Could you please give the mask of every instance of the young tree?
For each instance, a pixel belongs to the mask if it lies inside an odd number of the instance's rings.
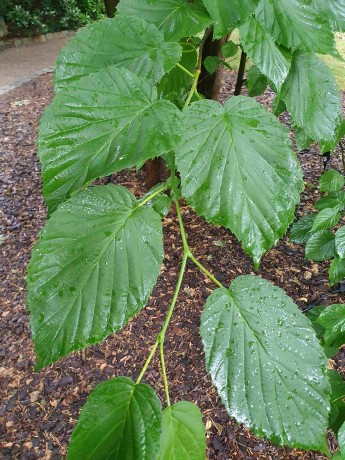
[[[180,208],[181,197],[209,222],[229,228],[258,267],[264,254],[283,236],[292,221],[303,185],[301,168],[291,147],[289,133],[274,116],[250,97],[234,96],[223,105],[202,97],[197,90],[203,61],[202,51],[212,26],[214,39],[224,39],[235,27],[239,27],[241,46],[256,66],[248,73],[248,87],[255,93],[269,85],[276,91],[276,114],[286,105],[301,139],[319,141],[334,149],[341,123],[341,102],[334,78],[317,54],[337,55],[333,31],[345,28],[342,1],[300,0],[195,1],[179,0],[120,0],[116,18],[103,20],[79,31],[62,52],[57,63],[55,78],[56,96],[41,120],[39,150],[43,173],[43,189],[50,217],[34,249],[28,275],[28,298],[38,369],[86,346],[97,343],[121,328],[144,307],[158,277],[163,259],[162,220],[174,202],[184,249],[177,285],[163,326],[136,381],[121,376],[98,385],[89,397],[73,433],[69,453],[69,459],[205,459],[205,433],[200,412],[194,404],[182,401],[171,405],[164,356],[164,340],[178,297],[188,260],[217,286],[205,303],[200,329],[207,369],[229,415],[248,426],[255,433],[280,444],[328,453],[326,430],[330,426],[337,430],[329,418],[332,378],[327,371],[327,358],[310,322],[282,290],[258,276],[239,276],[226,288],[196,259],[189,246]],[[90,186],[95,179],[132,166],[141,167],[148,159],[162,157],[170,173],[169,179],[138,200],[126,188],[114,185]],[[162,412],[161,403],[152,388],[141,382],[157,350],[160,355],[167,407]],[[341,329],[331,330],[333,322],[321,317],[327,338]],[[234,44],[223,44],[224,56],[231,54]],[[334,308],[334,315],[343,312],[342,306]]]

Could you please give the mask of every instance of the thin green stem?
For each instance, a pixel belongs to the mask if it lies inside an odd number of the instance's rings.
[[[169,406],[171,405],[170,400],[169,389],[167,376],[166,371],[164,356],[164,343],[162,339],[160,341],[160,357],[161,361],[162,373],[164,383],[164,387],[166,396],[167,405]]]
[[[197,69],[195,73],[195,74],[192,86],[190,91],[185,102],[182,110],[184,110],[189,104],[197,88],[197,86],[199,78],[201,71],[200,69]]]
[[[167,183],[165,183],[158,189],[150,195],[148,196],[139,203],[139,206],[143,206],[144,205],[151,200],[157,195],[163,192],[168,189],[168,187]]]
[[[205,268],[193,255],[189,250],[189,252],[188,256],[197,267],[212,281],[219,287],[221,288],[225,287]]]
[[[188,75],[192,78],[194,78],[195,75],[192,73],[187,69],[183,66],[181,64],[177,63],[176,66],[182,70]]]
[[[147,359],[139,376],[136,382],[136,384],[139,384],[143,377],[154,355],[156,350],[159,343],[158,338],[157,338],[155,343],[151,350],[151,351]]]

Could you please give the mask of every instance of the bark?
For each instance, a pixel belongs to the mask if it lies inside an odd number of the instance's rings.
[[[148,160],[145,164],[146,180],[146,186],[148,190],[150,189],[159,183],[162,182],[162,177],[164,176],[165,172],[165,168],[163,160],[161,158],[157,158],[152,160]]]
[[[236,84],[234,94],[235,96],[241,94],[241,92],[244,80],[245,64],[246,64],[247,56],[245,52],[243,51],[242,50],[241,56],[240,63],[238,71]]]
[[[105,9],[107,17],[112,18],[114,17],[117,5],[119,2],[119,0],[104,0]]]

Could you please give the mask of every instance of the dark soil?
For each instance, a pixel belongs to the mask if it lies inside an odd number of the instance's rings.
[[[96,384],[115,376],[125,375],[135,379],[138,375],[164,319],[176,281],[181,260],[181,243],[174,211],[164,221],[166,255],[161,275],[146,308],[120,332],[108,338],[104,343],[90,348],[84,353],[78,352],[38,372],[34,371],[35,359],[28,321],[29,317],[25,302],[25,272],[31,249],[46,219],[46,210],[41,193],[40,167],[36,153],[37,125],[43,110],[52,98],[52,75],[45,75],[15,90],[0,98],[1,167],[0,174],[0,221],[5,239],[0,249],[1,306],[0,357],[0,407],[2,448],[0,457],[5,460],[22,459],[59,459],[65,456],[70,435],[86,398]],[[173,320],[168,331],[166,347],[166,362],[173,402],[184,400],[194,401],[202,410],[207,430],[207,458],[220,460],[233,459],[326,459],[321,454],[277,447],[253,436],[246,428],[229,419],[205,372],[203,355],[198,329],[200,314],[206,299],[214,286],[190,265],[185,277]],[[344,302],[345,284],[328,287],[328,263],[315,263],[304,259],[304,248],[291,244],[286,237],[265,256],[258,274],[282,287],[304,311],[314,305],[325,305]],[[237,275],[253,273],[252,263],[232,234],[225,229],[213,227],[195,215],[189,207],[183,207],[183,214],[190,244],[195,253],[223,284],[228,285]],[[297,214],[310,210],[319,193],[314,187],[323,171],[323,165],[318,150],[314,146],[310,152],[299,156],[309,185],[303,194]],[[142,173],[124,172],[114,176],[114,182],[126,186],[138,196],[145,193],[144,177]],[[164,394],[158,361],[154,360],[144,378],[158,393],[164,402]],[[345,354],[339,353],[331,364],[344,374]],[[226,97],[234,84],[229,73],[221,96]],[[268,92],[259,100],[269,106],[273,95]],[[340,168],[340,162],[334,155],[330,166]],[[288,123],[287,114],[282,114],[281,121]],[[330,435],[330,447],[334,450],[334,441]]]

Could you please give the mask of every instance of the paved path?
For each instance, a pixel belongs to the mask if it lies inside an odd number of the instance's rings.
[[[11,48],[0,52],[0,96],[3,94],[40,75],[53,71],[56,59],[60,50],[71,37],[70,36],[50,40],[43,43],[17,48]]]

